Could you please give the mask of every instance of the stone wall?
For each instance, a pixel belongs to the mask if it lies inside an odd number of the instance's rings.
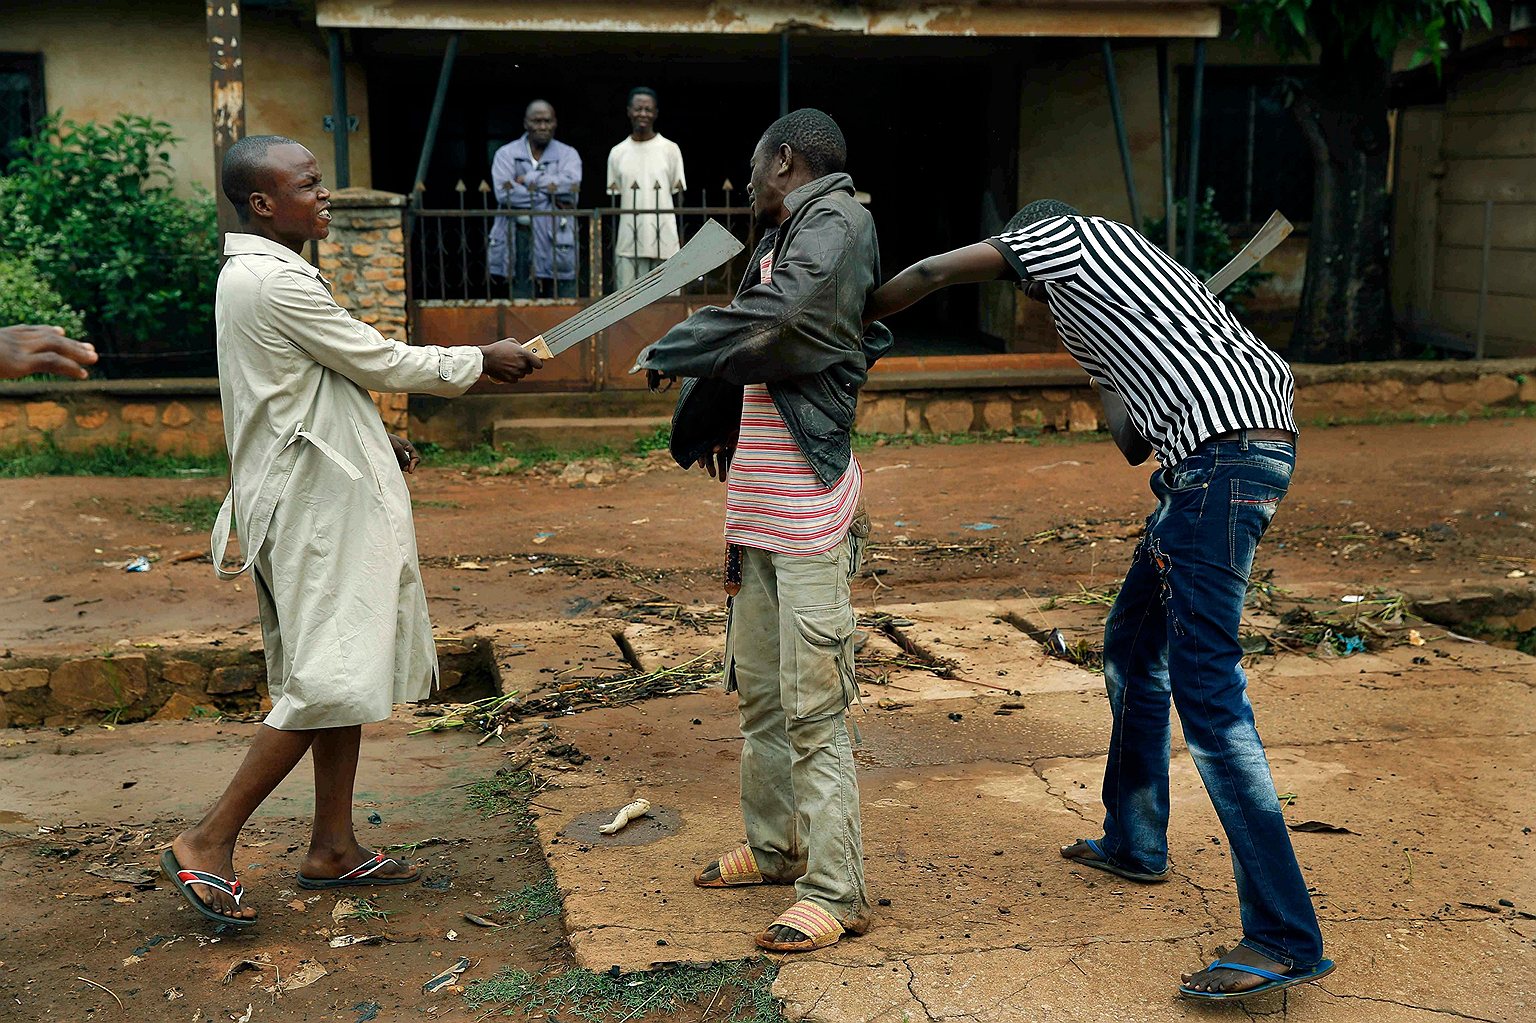
[[[78,450],[130,439],[162,452],[213,453],[223,448],[222,422],[216,380],[168,381],[0,382],[0,447],[39,443],[50,435],[62,448]],[[857,427],[862,434],[991,433],[1029,428],[1078,433],[1099,428],[1100,403],[1080,370],[1029,373],[953,372],[872,376],[861,396]],[[1469,414],[1536,403],[1536,359],[1293,366],[1297,382],[1296,414],[1302,424],[1425,416]],[[494,423],[532,417],[554,424],[541,442],[555,447],[580,441],[579,433],[560,425],[568,421],[600,417],[665,415],[674,398],[627,390],[570,394],[484,395],[450,401],[417,395],[412,404],[417,432],[450,447],[467,447],[489,439]],[[407,433],[406,405],[398,396],[385,396],[395,400],[382,409],[389,427]],[[368,312],[390,327],[397,307],[375,304]],[[362,293],[378,299],[394,295],[367,290]],[[387,244],[390,228],[381,228]]]
[[[165,453],[213,454],[224,449],[223,424],[217,379],[57,382],[0,382],[0,447],[36,445],[49,438],[61,448],[75,451],[128,441]]]
[[[151,720],[178,720],[192,717],[243,716],[271,709],[264,658],[259,648],[234,649],[209,644],[118,653],[106,656],[7,657],[0,660],[0,727],[59,726]],[[439,638],[440,688],[428,702],[464,702],[499,694],[501,681],[489,639],[469,638]]]
[[[318,268],[331,284],[336,301],[358,319],[374,327],[385,336],[409,343],[408,328],[403,221],[405,197],[397,194],[363,189],[343,189],[331,194],[332,219],[328,238],[318,244]],[[404,434],[407,430],[407,394],[373,394],[389,432]]]
[[[1075,387],[907,390],[896,392],[866,392],[861,398],[856,424],[857,431],[864,434],[913,434],[1006,433],[1017,429],[1065,432],[1090,432],[1099,428],[1100,406],[1094,391],[1086,385]]]
[[[1476,361],[1295,365],[1297,422],[1305,424],[1481,413],[1491,409],[1536,404],[1536,358]],[[1100,428],[1101,406],[1094,391],[1084,383],[1074,386],[986,386],[987,374],[976,373],[963,383],[930,389],[912,387],[912,379],[904,378],[900,387],[888,387],[873,375],[860,399],[857,430],[866,434],[1006,432],[1026,428],[1083,433]]]

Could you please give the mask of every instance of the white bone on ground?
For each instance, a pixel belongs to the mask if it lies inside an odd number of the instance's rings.
[[[629,803],[620,809],[611,823],[598,827],[599,833],[606,835],[615,834],[630,822],[649,813],[651,805],[648,801],[642,798]]]

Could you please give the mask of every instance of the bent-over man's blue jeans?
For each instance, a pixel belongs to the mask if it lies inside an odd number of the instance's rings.
[[[1150,480],[1157,501],[1105,628],[1105,677],[1114,721],[1102,793],[1106,812],[1101,848],[1108,860],[1139,871],[1158,873],[1166,870],[1169,808],[1170,699],[1177,710],[1189,750],[1226,832],[1236,879],[1245,944],[1286,967],[1311,967],[1322,958],[1322,938],[1307,888],[1296,859],[1247,694],[1238,634],[1242,608],[1256,548],[1288,488],[1295,461],[1294,445],[1281,441],[1208,441],[1172,468],[1159,469]]]

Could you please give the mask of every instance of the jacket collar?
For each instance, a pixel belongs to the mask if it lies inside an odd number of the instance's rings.
[[[232,232],[226,235],[224,252],[226,256],[251,255],[263,255],[277,258],[310,275],[323,280],[319,271],[301,256],[285,246],[261,236],[247,233]]]
[[[853,181],[847,173],[838,172],[820,177],[799,187],[788,194],[783,201],[788,215],[786,221],[807,204],[814,200],[837,191],[842,191],[851,195],[854,191]]]

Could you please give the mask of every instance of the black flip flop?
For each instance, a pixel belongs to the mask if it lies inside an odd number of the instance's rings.
[[[407,866],[406,861],[386,856],[382,851],[340,877],[329,879],[309,878],[301,873],[296,876],[300,888],[316,890],[358,886],[383,886],[413,884],[419,882],[422,876],[419,870],[416,874],[408,877],[377,877],[371,876],[386,863],[395,861]]]
[[[160,864],[163,871],[185,900],[199,913],[208,919],[221,924],[237,927],[247,927],[257,922],[254,918],[231,917],[216,911],[199,898],[191,888],[191,884],[201,884],[228,895],[239,905],[243,894],[243,889],[238,879],[225,879],[207,872],[183,869],[170,848],[166,848],[162,853]]]
[[[1130,881],[1146,884],[1159,883],[1166,881],[1170,875],[1170,869],[1155,873],[1136,871],[1117,865],[1107,858],[1094,839],[1079,839],[1077,843],[1085,845],[1100,858],[1096,860],[1068,854],[1065,847],[1060,851],[1063,858],[1075,863],[1106,872]]]

